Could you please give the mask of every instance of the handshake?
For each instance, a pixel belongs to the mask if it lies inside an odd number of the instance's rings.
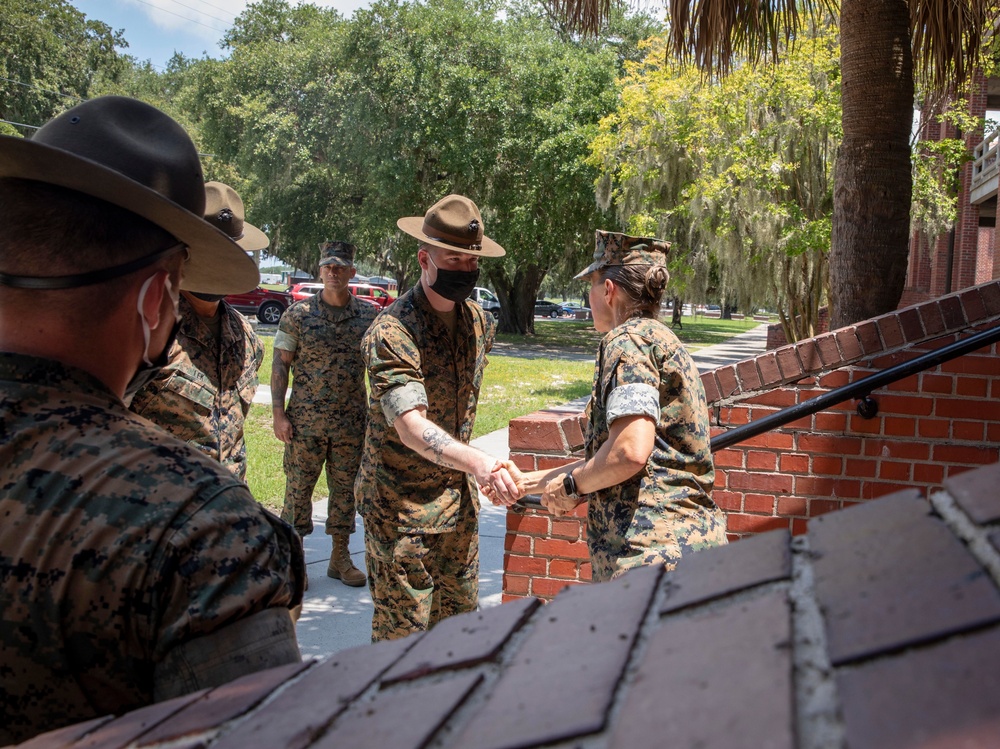
[[[509,506],[528,494],[541,492],[541,504],[555,516],[561,516],[569,514],[584,500],[575,494],[568,494],[565,478],[576,465],[564,466],[554,469],[536,471],[524,473],[512,461],[508,460],[496,460],[488,474],[481,479],[477,476],[478,489],[496,506]]]

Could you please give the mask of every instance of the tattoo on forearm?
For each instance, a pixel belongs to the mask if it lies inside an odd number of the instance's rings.
[[[444,467],[451,468],[457,468],[454,464],[444,456],[444,450],[455,441],[451,436],[439,429],[433,428],[426,428],[422,435],[422,439],[427,446],[426,450],[432,457],[433,462]]]
[[[271,380],[271,384],[272,402],[284,404],[284,400],[287,389],[289,368],[278,356],[275,356],[272,363]]]

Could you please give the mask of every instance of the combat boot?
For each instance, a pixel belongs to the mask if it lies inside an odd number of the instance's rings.
[[[340,580],[346,585],[353,587],[360,587],[366,584],[366,576],[352,562],[348,546],[349,536],[343,535],[333,535],[332,539],[333,547],[327,573],[329,577]]]

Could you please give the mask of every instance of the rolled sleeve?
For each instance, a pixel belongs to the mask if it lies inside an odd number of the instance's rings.
[[[389,426],[393,426],[395,420],[403,414],[416,408],[428,406],[427,394],[422,382],[412,381],[383,393],[379,401],[384,415]]]
[[[298,346],[298,341],[295,335],[280,329],[275,336],[273,347],[275,348],[292,352],[296,351]]]
[[[660,414],[659,395],[657,388],[644,384],[626,384],[614,388],[607,398],[606,408],[607,422],[609,426],[618,418],[626,416],[647,416],[658,422]]]
[[[300,337],[300,330],[299,317],[301,313],[301,307],[294,305],[286,311],[279,321],[278,329],[276,333],[273,347],[279,349],[291,352],[297,351]]]
[[[391,317],[384,318],[380,317],[366,333],[361,346],[367,370],[372,395],[380,405],[387,422],[391,426],[401,414],[421,406],[428,407],[428,400],[421,368],[420,351],[408,330]]]

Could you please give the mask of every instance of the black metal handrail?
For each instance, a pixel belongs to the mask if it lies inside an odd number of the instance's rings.
[[[816,397],[730,430],[711,439],[711,452],[720,450],[847,400],[856,397],[866,398],[876,389],[942,363],[959,357],[1000,340],[1000,326],[996,326],[955,342],[906,362],[895,365],[863,379],[840,387]],[[869,418],[874,417],[876,411],[861,414]]]
[[[868,397],[876,389],[942,363],[959,357],[1000,340],[1000,324],[903,363],[898,364],[858,381],[844,385],[829,392],[730,430],[711,439],[710,444],[713,453],[769,431],[852,398],[859,398],[859,413],[866,418],[873,418],[877,412],[877,405]],[[527,495],[520,500],[525,506],[540,506],[539,495]]]

